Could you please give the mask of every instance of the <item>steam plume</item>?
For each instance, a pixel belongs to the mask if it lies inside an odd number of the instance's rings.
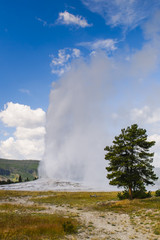
[[[47,133],[46,140],[46,149],[44,159],[45,159],[41,167],[41,175],[52,178],[64,180],[73,180],[84,181],[90,183],[104,182],[101,180],[106,178],[105,177],[104,145],[108,142],[108,135],[106,131],[106,119],[103,113],[107,113],[107,106],[104,102],[110,94],[111,90],[110,86],[111,78],[111,71],[112,67],[110,62],[106,56],[100,53],[97,57],[93,56],[91,60],[90,64],[85,64],[82,60],[74,63],[70,72],[69,72],[56,83],[50,94],[50,103],[47,115],[47,120],[46,129]],[[97,72],[97,62],[99,66]]]
[[[154,107],[156,107],[158,94],[155,93],[156,83],[151,77],[153,72],[156,73],[159,60],[159,46],[156,40],[159,37],[155,37],[144,45],[142,49],[127,57],[120,53],[122,59],[108,58],[105,53],[101,52],[91,56],[88,62],[83,61],[83,59],[73,62],[71,70],[67,73],[63,75],[59,81],[54,84],[50,94],[50,102],[47,114],[46,133],[46,147],[44,159],[41,163],[39,171],[40,176],[63,180],[69,180],[82,181],[90,185],[99,186],[107,185],[106,181],[106,172],[105,168],[107,164],[104,158],[104,147],[111,144],[114,136],[118,134],[121,128],[125,127],[130,124],[135,123],[136,119],[134,117],[134,122],[131,116],[131,110],[135,108],[139,108],[145,105],[152,107],[154,101]],[[140,126],[148,129],[150,134],[154,134],[155,126],[147,125],[137,119]],[[150,27],[145,27],[149,31]],[[152,102],[148,100],[152,97]]]

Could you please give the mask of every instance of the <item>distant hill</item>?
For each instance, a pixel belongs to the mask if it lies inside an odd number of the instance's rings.
[[[25,181],[28,177],[28,180],[32,180],[38,177],[38,169],[39,161],[37,160],[12,160],[4,159],[0,158],[0,181],[4,180],[5,182],[8,178],[9,179],[12,181],[18,181],[20,174],[22,178],[22,181]]]

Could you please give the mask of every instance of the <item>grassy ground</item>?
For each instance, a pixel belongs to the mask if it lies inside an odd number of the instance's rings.
[[[0,239],[13,239],[17,240],[22,239],[30,239],[34,240],[41,239],[56,239],[63,236],[67,234],[73,234],[77,232],[77,226],[78,226],[76,221],[70,217],[66,218],[61,215],[54,214],[50,215],[51,214],[31,213],[33,212],[27,213],[22,213],[19,208],[18,212],[6,212],[1,213],[0,224],[1,228],[0,233]]]
[[[112,200],[118,200],[117,197],[117,192],[100,192],[96,193],[88,192],[55,192],[51,194],[50,194],[47,196],[41,197],[43,196],[37,197],[33,197],[30,199],[36,203],[42,204],[43,203],[48,203],[56,205],[68,205],[71,207],[91,207],[93,204],[93,206],[99,202],[107,201]]]
[[[109,213],[125,214],[129,215],[133,228],[137,229],[142,228],[145,232],[149,226],[149,228],[153,235],[153,239],[160,239],[160,197],[154,197],[147,199],[140,200],[136,199],[131,201],[127,200],[118,201],[116,192],[110,192],[106,193],[102,192],[93,193],[89,192],[34,192],[10,191],[0,190],[0,239],[12,240],[29,239],[37,240],[38,239],[77,239],[76,237],[82,229],[84,225],[80,218],[81,211],[91,213],[99,214],[102,219],[105,214]],[[75,209],[80,212],[75,215],[69,212],[67,214],[62,211],[60,212],[50,212],[50,206],[54,206],[58,208],[67,207],[67,209]],[[74,238],[67,238],[67,236],[72,236]]]
[[[88,211],[93,210],[104,212],[105,211],[112,211],[118,213],[126,213],[130,215],[133,224],[135,225],[134,217],[140,216],[143,222],[150,222],[153,226],[153,232],[158,235],[160,235],[160,197],[154,197],[146,199],[135,199],[131,201],[129,200],[124,200],[118,201],[117,196],[117,192],[101,193],[90,193],[85,192],[81,193],[55,193],[52,195],[41,197],[32,197],[32,201],[33,201],[39,204],[45,203],[59,205],[67,204],[71,207],[75,207],[84,208]]]

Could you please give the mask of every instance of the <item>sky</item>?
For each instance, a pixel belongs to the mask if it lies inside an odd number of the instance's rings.
[[[90,0],[61,0],[57,1],[49,0],[0,0],[0,157],[12,159],[42,159],[45,150],[46,116],[48,109],[51,89],[74,68],[86,65],[91,70],[99,73],[103,66],[103,72],[109,75],[111,83],[103,86],[109,97],[106,104],[111,117],[109,122],[110,136],[120,133],[120,129],[132,123],[138,123],[141,128],[147,128],[149,139],[156,141],[155,152],[155,166],[160,166],[160,93],[160,28],[160,0]],[[109,73],[104,71],[109,66],[113,69]],[[108,85],[111,90],[107,91]],[[93,57],[96,63],[93,64]]]

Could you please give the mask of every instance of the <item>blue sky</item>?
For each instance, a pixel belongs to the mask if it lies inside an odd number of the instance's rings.
[[[11,101],[29,105],[33,108],[41,107],[45,110],[47,110],[48,104],[48,98],[52,81],[56,78],[51,72],[50,65],[51,59],[50,55],[57,55],[59,49],[70,48],[78,48],[77,44],[84,42],[89,42],[96,41],[99,39],[115,39],[120,42],[123,38],[123,26],[113,27],[109,25],[106,25],[105,20],[100,14],[91,12],[81,1],[64,1],[37,1],[7,1],[1,1],[0,16],[1,20],[0,35],[0,46],[1,56],[0,60],[1,68],[0,74],[1,84],[1,106],[3,106],[6,102]],[[76,16],[78,15],[84,17],[89,24],[93,26],[83,28],[75,25],[55,24],[60,12],[63,12],[66,11]],[[125,40],[115,45],[123,48],[125,44],[132,48],[142,47],[143,37],[139,26],[126,34]],[[81,47],[83,55],[88,54],[87,49]],[[42,22],[47,22],[46,25]],[[27,91],[21,91],[21,89]]]
[[[94,0],[61,0],[57,1],[49,0],[41,0],[37,1],[33,0],[0,0],[0,7],[0,107],[0,141],[0,157],[24,159],[31,158],[37,158],[41,159],[44,151],[45,117],[49,104],[49,96],[52,86],[52,82],[59,82],[64,75],[71,70],[72,63],[80,59],[87,63],[93,55],[99,52],[103,52],[109,58],[118,63],[118,69],[127,69],[130,64],[131,71],[124,76],[124,81],[116,82],[114,91],[118,92],[114,100],[110,99],[110,103],[113,109],[113,118],[115,122],[124,123],[122,116],[126,116],[119,109],[125,109],[125,114],[130,114],[126,111],[133,110],[134,114],[129,123],[134,120],[139,123],[143,122],[142,115],[149,119],[144,127],[148,127],[151,136],[156,138],[160,144],[160,132],[157,131],[160,118],[160,110],[157,102],[159,95],[158,91],[160,82],[159,81],[160,71],[158,70],[159,62],[159,27],[158,23],[160,15],[160,0],[115,0],[111,1],[101,0],[98,1]],[[130,104],[126,108],[122,107],[130,96],[126,97],[125,89],[136,89],[134,96],[135,101]],[[117,129],[123,127],[123,124],[118,124]],[[147,125],[153,122],[154,126]],[[138,60],[141,64],[144,60],[144,65],[139,64]],[[122,87],[120,94],[118,91]],[[117,105],[117,101],[122,104]],[[152,88],[151,95],[149,93]]]
[[[52,81],[57,78],[51,72],[50,63],[52,54],[56,56],[59,49],[70,48],[80,48],[84,57],[88,54],[88,49],[77,45],[84,42],[91,42],[103,39],[112,39],[117,41],[116,47],[119,48],[126,46],[132,49],[141,47],[144,40],[139,25],[131,31],[130,30],[132,23],[128,26],[121,25],[117,24],[117,26],[107,25],[105,20],[102,15],[91,11],[82,3],[86,1],[61,1],[37,1],[23,1],[1,1],[0,16],[1,20],[0,35],[0,44],[1,56],[0,60],[1,66],[0,76],[1,82],[1,107],[7,102],[11,101],[29,105],[33,108],[42,107],[46,112],[48,105],[48,98]],[[78,15],[83,17],[91,26],[83,28],[77,25],[69,24],[68,25],[56,23],[60,12],[65,12],[65,11],[76,16]],[[128,28],[124,34],[124,28]],[[140,23],[143,22],[140,18]]]

